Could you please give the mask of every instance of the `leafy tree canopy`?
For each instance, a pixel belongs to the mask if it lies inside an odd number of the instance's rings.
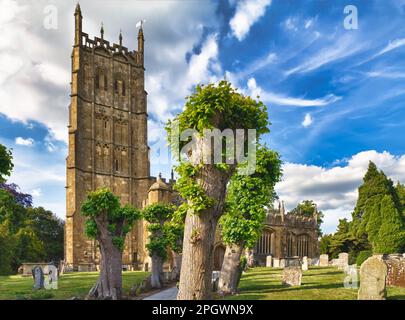
[[[86,226],[85,231],[88,237],[95,239],[99,233],[99,229],[96,220],[100,215],[104,215],[107,225],[108,230],[113,238],[113,244],[122,251],[124,248],[125,237],[131,229],[134,222],[141,217],[140,211],[129,205],[121,207],[119,199],[108,188],[103,188],[89,193],[86,200],[82,203],[82,213],[87,219],[85,225]]]
[[[222,229],[222,233],[223,241],[228,244],[246,244],[247,247],[253,247],[260,236],[266,215],[266,206],[270,204],[274,199],[275,195],[274,188],[275,184],[280,181],[282,173],[281,168],[281,161],[279,155],[275,152],[262,146],[257,149],[256,170],[254,174],[249,176],[236,174],[231,178],[230,184],[228,190],[226,206],[226,214],[222,217],[220,222]]]
[[[13,164],[12,162],[13,158],[12,155],[11,150],[8,150],[4,145],[0,144],[0,183],[6,182],[5,181],[7,176],[10,176],[11,173],[13,168]]]

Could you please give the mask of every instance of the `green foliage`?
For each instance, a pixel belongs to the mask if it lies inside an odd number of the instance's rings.
[[[184,229],[183,220],[175,220],[175,208],[171,205],[158,203],[147,206],[143,211],[142,214],[145,220],[149,222],[148,229],[150,233],[149,237],[149,241],[146,246],[150,255],[150,256],[157,255],[164,260],[167,260],[168,249],[171,249],[176,252],[181,252],[181,242]]]
[[[113,244],[122,251],[124,248],[125,238],[128,233],[131,230],[133,223],[141,217],[140,211],[129,205],[121,207],[119,199],[108,188],[103,188],[89,193],[86,200],[82,204],[81,212],[87,219],[85,223],[85,230],[86,234],[89,238],[96,239],[99,235],[98,225],[96,220],[101,218],[101,220],[107,221],[107,230],[111,235]]]
[[[351,257],[360,257],[360,252],[370,250],[375,253],[393,253],[402,252],[405,248],[405,228],[404,217],[405,187],[399,183],[395,187],[392,181],[383,172],[379,170],[373,162],[370,162],[367,172],[363,179],[363,183],[359,188],[359,196],[352,217],[352,222],[343,221],[341,220],[337,231],[331,238],[328,247],[329,254],[332,254],[332,258],[337,256],[338,252],[348,252]]]
[[[44,257],[45,252],[43,243],[38,237],[33,228],[29,226],[22,228],[15,234],[14,239],[15,243],[15,247],[12,266],[15,271],[23,262],[40,262],[44,260],[45,256]]]
[[[374,253],[400,253],[405,243],[405,230],[402,219],[394,203],[392,198],[389,196],[384,196],[381,202],[381,225],[378,231],[378,235],[377,235],[372,243]]]
[[[0,223],[0,275],[7,275],[13,272],[11,267],[13,259],[14,251],[15,243],[14,245],[14,240],[9,231],[9,227],[6,222],[2,222],[4,223]]]
[[[274,189],[275,184],[281,179],[281,161],[277,153],[262,146],[257,149],[256,172],[250,176],[235,174],[231,179],[227,194],[225,215],[221,218],[220,223],[222,230],[222,237],[224,242],[228,244],[245,244],[248,248],[253,247],[261,234],[266,214],[266,210],[265,206],[269,205],[274,199],[275,194]]]
[[[50,261],[58,261],[63,259],[64,253],[64,247],[63,243],[64,239],[64,222],[53,214],[52,212],[41,207],[36,208],[27,208],[27,214],[30,221],[30,225],[34,231],[40,241],[42,242],[44,250],[44,260],[49,262]]]
[[[321,211],[317,210],[317,205],[311,200],[305,200],[300,203],[293,209],[289,212],[289,214],[300,215],[300,216],[311,217],[314,215],[316,209],[317,214],[318,236],[322,236],[322,232],[320,227],[323,222],[323,219],[324,215]]]
[[[0,273],[15,273],[22,262],[26,262],[57,261],[63,258],[63,238],[64,234],[63,221],[57,218],[53,213],[42,208],[36,208],[26,207],[17,202],[17,200],[11,193],[4,189],[0,189],[0,249]]]
[[[371,250],[363,250],[365,251],[360,251],[356,259],[356,264],[357,266],[361,266],[362,263],[370,257],[371,257],[373,253],[372,252]]]
[[[0,183],[6,182],[5,181],[7,176],[10,176],[11,173],[13,168],[13,164],[12,162],[13,158],[12,155],[11,150],[8,150],[4,145],[0,144]]]
[[[323,254],[329,254],[331,251],[331,244],[333,235],[327,234],[321,237],[319,244],[320,253]]]
[[[226,81],[222,81],[217,85],[212,84],[206,85],[198,85],[195,90],[187,99],[183,112],[176,116],[174,120],[168,122],[166,129],[169,135],[169,143],[174,151],[179,150],[191,140],[178,142],[178,137],[171,139],[177,129],[182,132],[188,129],[196,130],[201,137],[205,130],[215,128],[220,130],[229,129],[234,130],[243,128],[246,129],[256,129],[257,139],[262,134],[268,132],[268,116],[266,106],[261,102],[239,93]],[[186,202],[179,209],[178,215],[183,215],[188,211],[198,215],[205,210],[212,207],[215,203],[214,199],[208,197],[197,179],[201,171],[208,166],[213,166],[218,170],[230,176],[235,168],[236,164],[228,165],[224,163],[212,165],[204,164],[193,164],[184,159],[178,159],[180,163],[176,168],[179,178],[176,183],[175,188]]]

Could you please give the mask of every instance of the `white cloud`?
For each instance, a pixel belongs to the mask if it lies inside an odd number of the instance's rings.
[[[337,102],[342,98],[333,94],[329,94],[324,97],[315,99],[306,99],[302,98],[290,97],[283,95],[270,92],[263,90],[256,84],[256,80],[254,78],[250,78],[247,85],[250,96],[259,96],[262,101],[269,103],[273,103],[279,105],[293,106],[300,107],[320,107],[328,105]]]
[[[37,189],[33,189],[31,192],[31,195],[34,197],[38,197],[42,196],[42,190],[39,188],[35,188]]]
[[[379,52],[374,56],[376,57],[382,55],[395,49],[401,47],[405,45],[405,38],[400,38],[402,39],[397,39],[389,42],[386,47],[385,47]]]
[[[352,156],[345,165],[328,168],[318,166],[301,164],[287,163],[283,165],[283,181],[276,185],[276,190],[281,199],[285,201],[287,209],[290,210],[303,200],[313,200],[318,204],[320,209],[325,213],[325,222],[322,228],[326,232],[334,232],[337,226],[339,218],[349,218],[357,200],[357,189],[362,183],[362,179],[368,168],[369,161],[376,163],[377,167],[385,172],[394,181],[400,181],[405,182],[405,155],[399,156],[395,156],[387,152],[380,153],[373,150],[358,153]]]
[[[330,45],[320,49],[316,51],[314,55],[310,57],[305,57],[305,60],[299,65],[285,72],[286,76],[297,73],[304,73],[312,71],[317,69],[325,65],[342,59],[357,53],[362,49],[365,44],[361,42],[354,36],[345,35],[337,39],[334,39]]]
[[[34,142],[35,141],[31,138],[27,138],[25,139],[21,137],[18,137],[15,139],[15,143],[18,145],[27,146],[33,146]]]
[[[247,35],[252,25],[260,18],[265,14],[266,7],[270,5],[272,1],[270,0],[244,0],[238,2],[236,12],[234,16],[230,21],[230,25],[233,35],[241,42]]]
[[[99,36],[100,22],[105,21],[105,38],[112,42],[118,40],[119,27],[123,30],[124,44],[132,50],[136,48],[136,29],[134,23],[142,18],[148,20],[144,28],[146,43],[145,47],[146,89],[149,93],[148,104],[150,114],[164,121],[171,117],[173,112],[180,107],[191,86],[198,81],[209,81],[213,75],[221,70],[219,63],[215,59],[218,50],[215,35],[209,36],[203,45],[201,52],[192,54],[190,60],[186,60],[186,55],[199,45],[203,34],[204,27],[214,27],[218,25],[215,13],[218,4],[211,2],[203,2],[197,6],[192,2],[174,1],[144,1],[128,2],[124,11],[114,2],[106,2],[102,5],[96,0],[81,3],[83,18],[83,29],[90,37]],[[55,139],[67,142],[67,129],[70,86],[70,57],[74,33],[74,2],[62,1],[57,2],[59,26],[57,30],[47,30],[43,27],[44,7],[36,3],[17,0],[0,0],[0,102],[0,112],[10,118],[28,123],[33,119],[47,126]]]
[[[302,124],[304,127],[308,127],[311,126],[312,122],[313,124],[313,120],[312,117],[308,112],[305,116],[303,121]]]
[[[294,31],[294,32],[298,31],[297,23],[297,19],[293,17],[288,17],[282,24],[287,31]]]

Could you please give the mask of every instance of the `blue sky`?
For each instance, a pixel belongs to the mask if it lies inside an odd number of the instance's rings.
[[[84,20],[84,31],[93,36],[99,34],[100,23],[104,22],[107,40],[117,40],[119,29],[123,29],[124,45],[136,49],[136,22],[145,17],[146,57],[146,88],[148,92],[150,144],[155,152],[164,135],[163,124],[180,111],[185,97],[196,83],[216,81],[225,77],[246,94],[257,95],[268,105],[272,131],[264,138],[269,146],[280,152],[284,163],[284,181],[277,186],[277,191],[289,210],[300,200],[313,199],[325,213],[324,232],[334,231],[340,217],[349,217],[357,196],[356,191],[370,159],[395,180],[405,181],[405,147],[403,141],[403,130],[405,126],[405,0],[377,1],[276,0],[170,1],[105,1],[81,1]],[[53,210],[62,218],[65,213],[65,167],[71,48],[73,37],[73,16],[75,1],[40,1],[28,4],[24,1],[0,0],[0,34],[0,143],[14,149],[15,169],[10,181],[18,183],[24,191],[34,194],[34,203]],[[344,26],[344,7],[350,4],[358,9],[358,29],[347,30]],[[169,175],[170,165],[152,161],[152,174]],[[43,27],[50,11],[55,10],[57,25],[55,29]]]

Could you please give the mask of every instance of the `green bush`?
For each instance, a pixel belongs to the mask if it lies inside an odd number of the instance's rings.
[[[366,260],[371,256],[372,256],[372,251],[370,250],[363,250],[365,251],[360,251],[356,259],[356,263],[358,267],[359,266]]]

